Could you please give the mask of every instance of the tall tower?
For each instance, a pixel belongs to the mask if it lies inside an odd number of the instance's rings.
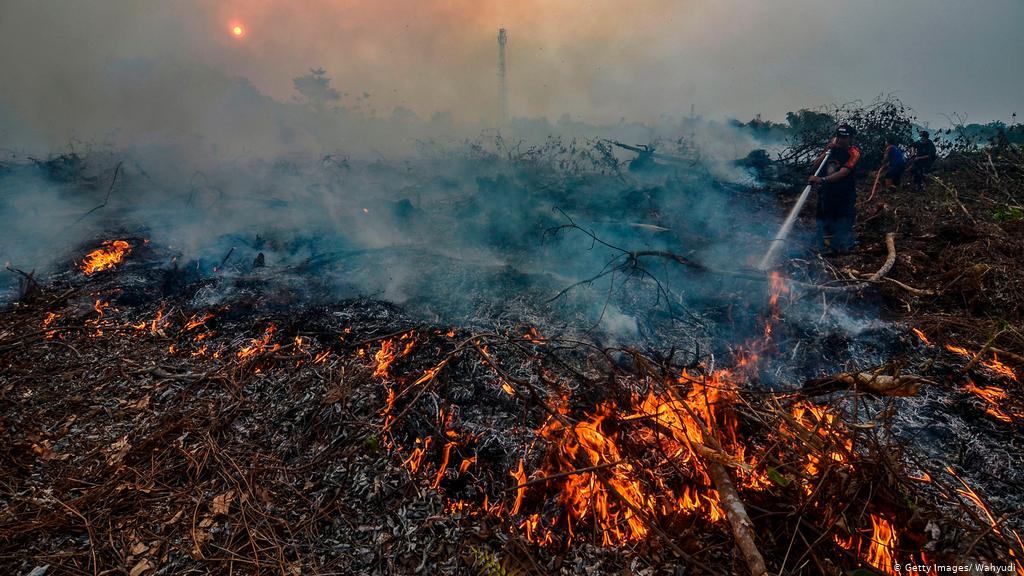
[[[506,55],[507,33],[505,28],[500,28],[498,34],[499,60],[498,65],[499,87],[499,104],[500,108],[499,115],[499,126],[506,126],[508,119],[508,104],[507,89],[506,66]]]

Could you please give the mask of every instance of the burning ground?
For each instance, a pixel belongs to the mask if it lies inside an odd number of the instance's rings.
[[[695,160],[671,171],[640,174],[623,171],[606,146],[554,142],[524,151],[475,147],[398,162],[322,158],[190,176],[185,184],[169,184],[140,162],[63,157],[48,163],[4,165],[4,182],[82,206],[43,247],[19,247],[20,254],[66,253],[40,275],[11,270],[20,283],[0,321],[2,452],[0,562],[15,574],[46,566],[58,573],[508,574],[609,573],[631,574],[894,573],[893,565],[994,565],[1022,571],[1021,431],[1019,309],[990,324],[986,313],[1013,299],[1012,288],[985,290],[1005,262],[983,244],[1013,250],[1012,223],[976,224],[977,238],[958,243],[917,236],[942,228],[921,219],[886,240],[894,213],[916,200],[897,195],[862,224],[866,246],[846,260],[798,259],[766,278],[744,268],[772,230],[760,214],[780,211],[773,195],[721,181]],[[939,281],[965,257],[989,266]],[[948,219],[949,204],[936,194],[928,215]],[[948,302],[976,287],[969,308]],[[985,203],[960,203],[973,220]],[[930,185],[963,186],[946,174]]]

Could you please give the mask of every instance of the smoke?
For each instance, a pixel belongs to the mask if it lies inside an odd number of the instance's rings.
[[[764,145],[714,117],[721,114],[774,113],[888,91],[891,65],[876,46],[858,48],[882,64],[864,65],[848,51],[858,30],[889,30],[897,23],[935,18],[912,1],[891,10],[892,21],[799,1],[752,5],[730,2],[647,0],[625,11],[618,3],[539,2],[399,1],[385,4],[316,0],[301,3],[192,0],[172,3],[84,0],[72,7],[52,2],[7,2],[0,6],[0,52],[7,54],[0,100],[0,144],[12,159],[1,176],[7,193],[0,214],[14,224],[0,232],[1,258],[21,267],[62,271],[81,248],[116,233],[143,236],[180,253],[176,263],[211,275],[229,252],[226,273],[290,275],[299,270],[318,282],[301,289],[338,296],[370,295],[421,308],[427,317],[499,318],[509,294],[528,294],[515,302],[521,317],[546,309],[563,321],[629,335],[680,330],[726,290],[742,295],[752,287],[701,277],[656,260],[584,283],[551,305],[546,300],[561,289],[592,276],[623,255],[572,229],[553,237],[544,232],[567,221],[556,208],[614,247],[681,253],[696,260],[742,268],[760,251],[771,227],[755,198],[738,196],[721,184],[752,182],[732,161]],[[653,173],[618,172],[594,143],[605,138],[656,146],[659,153],[699,158]],[[496,29],[508,26],[511,123],[496,133]],[[293,78],[323,66],[339,100],[312,103],[294,89]],[[42,159],[73,151],[84,162],[70,178],[55,177],[53,164],[26,165],[26,156]],[[107,206],[79,223],[79,216],[101,203],[118,161],[125,163]],[[932,87],[927,64],[907,72],[916,90]],[[964,48],[965,53],[993,51],[998,33]],[[993,3],[970,11],[975,15],[1016,9]],[[262,252],[268,271],[253,272],[252,262]],[[228,34],[235,21],[247,28],[241,40]],[[924,32],[913,26],[908,33],[925,46]],[[665,234],[636,224],[669,228]],[[838,36],[844,46],[824,45]]]
[[[312,67],[323,67],[344,96],[339,104],[354,114],[387,119],[400,107],[424,119],[449,111],[457,122],[491,124],[497,113],[496,29],[509,28],[510,105],[514,117],[555,119],[564,114],[594,123],[610,123],[623,117],[652,124],[662,114],[686,116],[693,104],[700,115],[779,118],[787,111],[897,92],[927,120],[941,123],[943,113],[962,112],[977,120],[1006,119],[1016,108],[1024,77],[1018,57],[1024,46],[1015,26],[1024,14],[1020,2],[1001,0],[975,5],[914,0],[897,4],[875,0],[855,7],[791,0],[770,3],[644,0],[625,9],[620,3],[603,0],[582,6],[569,0],[514,2],[455,0],[402,0],[376,4],[346,0],[307,0],[303,2],[183,0],[169,4],[127,0],[83,0],[73,4],[16,0],[0,4],[0,50],[5,56],[0,104],[0,146],[22,150],[56,149],[71,140],[129,142],[173,134],[268,152],[275,144],[292,144],[287,129],[271,138],[267,119],[231,114],[239,102],[262,93],[281,103],[293,99],[292,79]],[[228,34],[232,22],[243,22],[248,34],[239,40]]]

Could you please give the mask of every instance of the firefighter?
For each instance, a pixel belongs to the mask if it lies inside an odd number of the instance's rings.
[[[855,179],[857,166],[862,152],[852,144],[857,131],[849,124],[841,124],[836,130],[835,134],[826,151],[832,153],[828,155],[828,162],[819,172],[822,176],[813,175],[809,179],[810,184],[818,186],[818,196],[817,215],[819,244],[825,253],[834,254],[843,254],[848,252],[855,246],[853,226],[856,215],[856,200]],[[826,154],[824,151],[815,164],[817,167],[825,158]]]
[[[936,158],[936,149],[934,143],[930,139],[928,131],[919,131],[920,140],[914,143],[914,155],[910,161],[910,167],[913,180],[913,187],[918,190],[923,189],[925,173],[929,171],[934,163]]]
[[[883,156],[883,163],[880,170],[884,175],[884,182],[886,191],[890,191],[900,185],[902,177],[906,167],[906,159],[903,151],[898,145],[895,136],[888,136],[885,141],[886,147]]]

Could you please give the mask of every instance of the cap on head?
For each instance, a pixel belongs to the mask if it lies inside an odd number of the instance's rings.
[[[839,124],[835,132],[835,135],[841,137],[851,137],[856,135],[856,131],[853,127],[848,124]]]

